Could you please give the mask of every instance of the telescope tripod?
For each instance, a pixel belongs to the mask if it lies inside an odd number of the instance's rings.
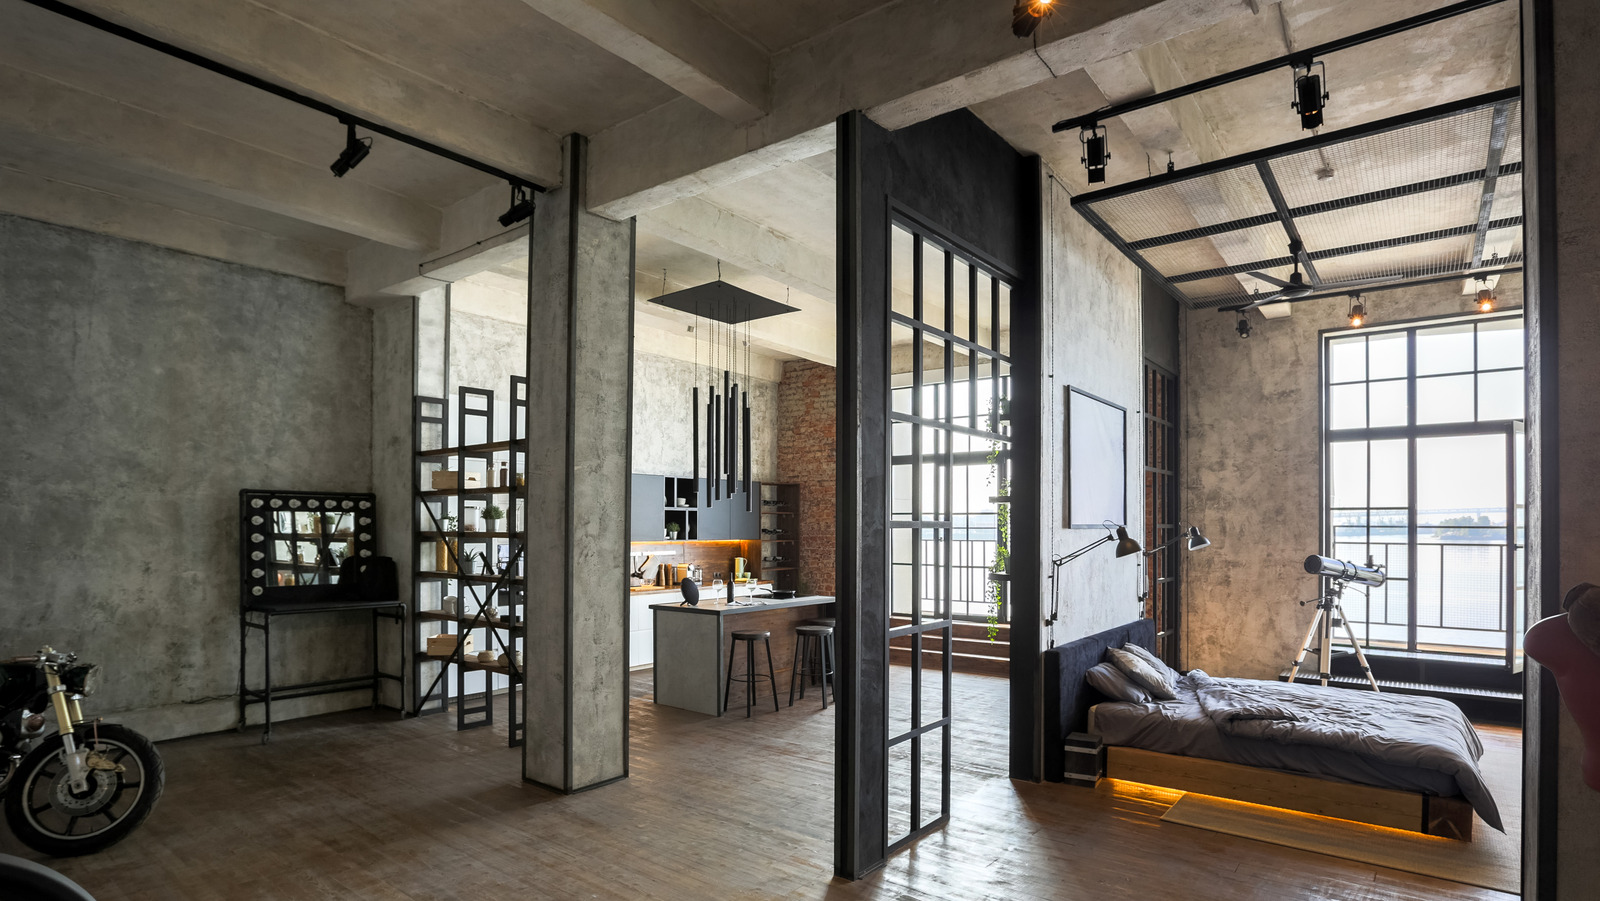
[[[1330,590],[1314,600],[1317,606],[1317,611],[1299,653],[1291,664],[1288,681],[1292,684],[1296,681],[1299,671],[1313,647],[1313,641],[1318,652],[1317,662],[1321,686],[1327,686],[1330,676],[1332,653],[1333,628],[1342,625],[1363,672],[1375,693],[1380,690],[1369,665],[1342,609],[1340,602],[1347,581],[1334,579]],[[1313,602],[1303,600],[1302,605]]]

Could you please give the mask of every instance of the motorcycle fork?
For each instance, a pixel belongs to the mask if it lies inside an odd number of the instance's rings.
[[[57,719],[59,732],[63,742],[63,751],[68,768],[69,784],[73,792],[88,792],[87,776],[89,771],[87,763],[87,750],[78,748],[75,739],[74,727],[81,718],[81,710],[78,700],[68,697],[68,691],[53,668],[46,668],[45,672],[48,690]]]

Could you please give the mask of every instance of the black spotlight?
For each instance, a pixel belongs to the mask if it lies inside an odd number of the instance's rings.
[[[372,137],[357,138],[354,124],[347,123],[347,139],[345,147],[336,160],[330,167],[331,172],[337,177],[342,177],[349,171],[356,167],[371,151]]]
[[[531,192],[526,185],[512,184],[511,189],[511,204],[507,211],[497,218],[502,227],[509,227],[528,218],[534,210],[534,204]]]
[[[1325,90],[1326,76],[1325,64],[1320,61],[1314,61],[1302,66],[1295,67],[1294,91],[1295,99],[1290,106],[1299,113],[1302,129],[1309,130],[1321,127],[1324,121],[1324,108],[1329,96]],[[1321,70],[1317,73],[1312,72],[1313,68]]]
[[[1107,143],[1105,127],[1097,124],[1091,124],[1082,128],[1080,132],[1080,142],[1083,148],[1083,154],[1081,160],[1087,171],[1087,182],[1093,184],[1105,182],[1107,162],[1110,158]]]
[[[1012,31],[1015,36],[1021,38],[1030,37],[1045,17],[1053,11],[1054,5],[1053,0],[1017,0],[1013,9]]]
[[[1241,314],[1237,322],[1236,329],[1237,334],[1242,339],[1246,339],[1250,337],[1252,329],[1246,316]]]

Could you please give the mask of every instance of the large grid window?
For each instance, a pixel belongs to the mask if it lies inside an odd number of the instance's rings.
[[[1504,656],[1509,665],[1516,662],[1521,631],[1525,528],[1522,477],[1525,351],[1522,317],[1514,315],[1328,334],[1324,345],[1327,551],[1338,558],[1363,562],[1369,555],[1387,568],[1389,580],[1366,595],[1350,592],[1342,605],[1359,638],[1370,645],[1438,653]]]
[[[891,851],[942,824],[949,816],[953,621],[1006,615],[1005,583],[988,577],[1005,568],[1008,527],[1000,498],[1008,494],[1010,426],[1009,283],[949,242],[898,221],[891,233],[890,395],[891,491],[891,640],[910,638],[911,666],[890,668],[888,692],[888,829]]]

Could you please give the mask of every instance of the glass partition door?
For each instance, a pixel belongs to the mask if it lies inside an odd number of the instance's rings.
[[[1008,491],[1010,433],[1009,285],[966,254],[909,224],[897,223],[891,229],[890,407],[891,477],[891,640],[910,637],[911,666],[890,668],[888,694],[888,827],[890,852],[943,823],[949,813],[953,626],[956,619],[1002,617],[1006,614],[1005,582],[989,576],[1006,568],[1008,529],[1002,499]]]

